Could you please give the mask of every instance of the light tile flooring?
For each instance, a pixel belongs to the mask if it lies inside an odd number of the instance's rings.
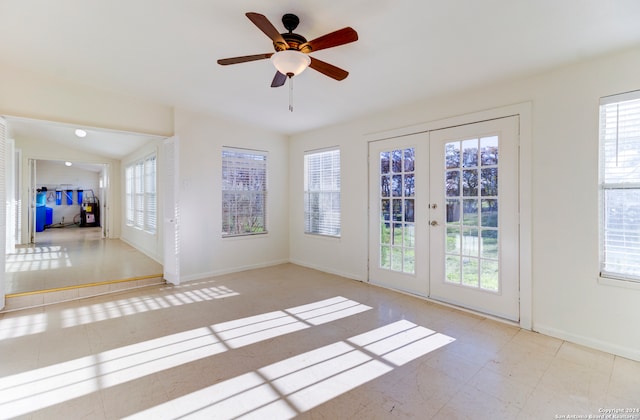
[[[400,418],[441,419],[553,419],[569,415],[600,415],[604,409],[640,409],[640,363],[427,302],[421,299],[289,264],[191,282],[180,286],[156,286],[38,308],[0,314],[0,416],[42,419],[111,418],[252,418],[375,419]]]
[[[160,264],[118,239],[101,239],[101,227],[89,227],[83,228],[73,226],[62,228],[51,228],[36,234],[36,245],[16,246],[16,251],[7,255],[5,281],[6,293],[11,294],[64,287],[96,282],[125,279],[131,277],[161,274],[163,269]]]

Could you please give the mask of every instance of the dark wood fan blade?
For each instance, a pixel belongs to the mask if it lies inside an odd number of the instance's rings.
[[[277,71],[274,77],[272,82],[271,87],[279,87],[284,85],[287,79],[287,76]]]
[[[263,15],[258,13],[253,12],[249,12],[245,14],[252,22],[276,44],[281,44],[282,49],[288,49],[288,44],[282,36],[270,21]]]
[[[323,74],[336,80],[340,81],[346,78],[350,74],[346,71],[333,65],[311,57],[310,67],[317,71]]]
[[[337,46],[346,44],[358,40],[358,36],[356,31],[350,27],[346,27],[312,40],[297,48],[302,51],[305,46],[311,46],[312,51],[316,51]]]
[[[242,63],[270,58],[274,53],[266,53],[264,54],[259,54],[246,56],[242,56],[217,60],[217,63],[221,65],[226,65]]]

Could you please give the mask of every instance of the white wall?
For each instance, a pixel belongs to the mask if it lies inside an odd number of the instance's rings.
[[[2,85],[0,92],[0,115],[5,115],[103,128],[132,132],[171,136],[173,132],[173,108],[138,98],[89,87],[45,74],[24,71],[4,62],[0,62],[0,78]]]
[[[211,275],[270,265],[288,261],[289,214],[288,185],[288,143],[285,136],[185,110],[177,109],[175,124],[176,134],[180,142],[179,176],[180,182],[179,201],[180,259],[181,281],[203,278]],[[221,154],[223,146],[229,146],[267,151],[268,181],[267,234],[230,238],[221,238]]]
[[[532,154],[522,157],[532,163],[532,197],[524,197],[531,205],[533,233],[532,245],[533,329],[558,337],[640,360],[640,336],[637,332],[637,309],[640,305],[640,288],[624,288],[598,283],[598,103],[600,97],[627,91],[640,89],[640,49],[636,49],[569,66],[524,79],[501,83],[475,90],[427,100],[344,124],[294,136],[290,141],[291,198],[290,257],[292,261],[358,279],[367,279],[367,134],[399,128],[528,101],[533,104]],[[338,240],[323,239],[303,234],[302,158],[304,150],[339,145],[342,151],[342,237]]]
[[[77,200],[77,189],[81,189],[87,192],[92,189],[98,198],[99,196],[99,173],[79,168],[75,166],[68,167],[58,162],[47,160],[38,160],[36,168],[37,188],[47,186],[47,202],[46,206],[53,209],[53,224],[61,224],[64,216],[64,226],[75,222],[80,223],[80,211],[81,207]],[[69,186],[73,191],[72,196],[73,204],[68,206],[65,191],[62,191],[62,201],[60,205],[56,204],[56,188],[62,186]]]

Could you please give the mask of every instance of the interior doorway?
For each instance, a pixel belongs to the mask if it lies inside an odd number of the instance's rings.
[[[38,244],[38,236],[46,230],[55,230],[66,229],[66,237],[73,232],[75,228],[99,227],[101,232],[101,237],[108,238],[108,224],[110,207],[107,201],[109,194],[109,177],[110,167],[108,163],[93,163],[35,159],[29,159],[30,207],[28,229],[29,244]]]
[[[79,127],[67,124],[6,116],[8,139],[14,140],[16,169],[16,221],[17,230],[14,253],[7,253],[7,268],[3,282],[7,293],[16,292],[9,283],[16,275],[38,279],[29,290],[20,287],[20,292],[32,293],[57,287],[86,286],[86,283],[134,278],[139,276],[162,275],[161,258],[151,258],[149,253],[140,251],[134,241],[121,241],[122,228],[119,214],[123,203],[121,181],[121,162],[141,149],[161,143],[164,137],[89,127]],[[93,174],[91,182],[85,183],[78,171],[73,178],[51,179],[43,169],[48,166],[50,175],[80,169]],[[44,226],[38,226],[37,206],[44,210]],[[53,278],[57,282],[49,285],[39,280]],[[43,186],[47,189],[40,197],[43,202],[38,203],[38,194],[43,192]],[[49,220],[46,214],[46,207],[51,207]],[[77,131],[84,132],[82,137],[77,135]],[[56,204],[60,192],[60,204]]]

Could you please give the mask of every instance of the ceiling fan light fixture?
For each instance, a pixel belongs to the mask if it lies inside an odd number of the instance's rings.
[[[285,50],[274,53],[271,57],[271,60],[273,64],[279,72],[290,77],[296,76],[304,71],[311,63],[311,58],[307,55],[301,52],[294,50]]]

